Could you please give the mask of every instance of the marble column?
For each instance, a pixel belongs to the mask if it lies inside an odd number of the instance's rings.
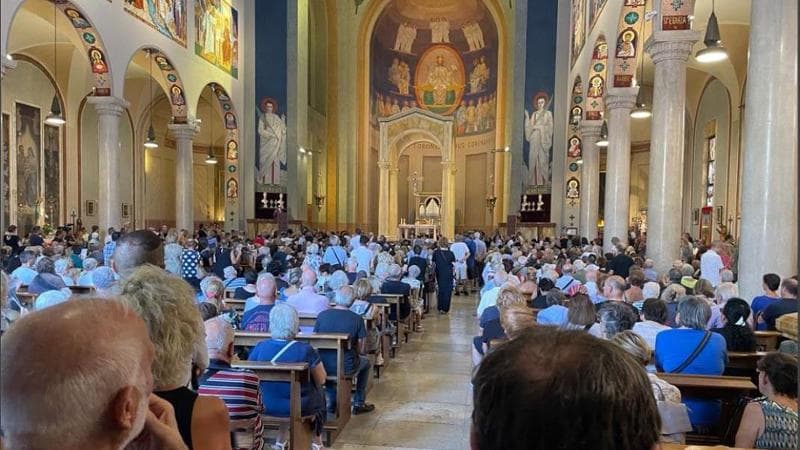
[[[99,185],[98,206],[98,224],[103,231],[112,226],[119,229],[121,225],[121,205],[119,179],[121,143],[119,137],[119,130],[120,118],[128,106],[128,102],[120,98],[109,96],[88,96],[87,101],[95,107],[98,117],[98,138],[98,172],[97,177]]]
[[[761,293],[761,279],[763,274],[773,272],[785,277],[797,274],[797,241],[798,237],[797,198],[798,175],[797,170],[797,60],[798,6],[796,0],[775,0],[770,2],[754,1],[751,5],[751,20],[744,118],[744,140],[742,148],[741,213],[741,229],[738,271],[740,297],[749,300]]]
[[[456,170],[457,170],[455,161],[442,161],[442,188],[441,229],[441,234],[451,240],[455,237],[455,210],[456,206],[455,195],[456,184],[455,179]]]
[[[582,189],[580,203],[580,235],[591,241],[597,237],[597,224],[599,212],[599,184],[600,164],[599,149],[596,144],[600,137],[602,124],[602,120],[584,120],[581,124],[582,162]]]
[[[607,112],[608,138],[605,187],[603,248],[606,253],[612,249],[612,238],[618,237],[623,243],[627,242],[629,223],[630,171],[630,149],[631,145],[630,128],[630,112],[635,106],[636,97],[639,87],[629,88],[610,88],[604,100]]]
[[[185,229],[191,233],[194,229],[194,223],[193,204],[194,198],[193,175],[193,139],[199,130],[198,127],[192,124],[169,124],[168,127],[176,143],[176,201],[175,205],[176,215],[176,227],[178,230]]]
[[[651,125],[647,222],[647,257],[654,259],[656,271],[667,272],[674,260],[679,259],[684,158],[686,95],[686,62],[694,44],[700,37],[699,31],[679,31],[656,32],[645,42],[645,50],[651,55],[655,68]]]
[[[398,212],[399,192],[398,177],[399,169],[396,163],[389,168],[389,229],[389,234],[385,236],[389,239],[395,237],[399,237],[398,232],[399,216]]]
[[[379,173],[379,202],[378,207],[379,211],[378,216],[378,234],[385,236],[389,234],[390,227],[389,222],[389,201],[390,197],[389,192],[389,180],[390,176],[389,171],[390,165],[388,161],[378,161]]]

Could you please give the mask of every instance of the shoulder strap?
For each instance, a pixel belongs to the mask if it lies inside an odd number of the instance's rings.
[[[278,352],[270,361],[272,363],[276,363],[277,361],[291,346],[297,342],[298,341],[291,341]]]
[[[693,361],[702,351],[706,345],[710,338],[712,333],[710,331],[706,331],[704,336],[697,346],[694,350],[680,366],[670,372],[673,373],[680,373],[690,365]]]

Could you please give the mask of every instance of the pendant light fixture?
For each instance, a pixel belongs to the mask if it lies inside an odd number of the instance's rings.
[[[711,63],[721,61],[728,58],[727,50],[722,45],[718,22],[715,12],[715,1],[712,0],[712,11],[708,20],[704,41],[706,48],[699,50],[695,56],[696,60],[701,63]]]
[[[596,142],[597,147],[608,147],[609,144],[608,139],[608,128],[607,123],[605,119],[603,119],[603,122],[601,127],[600,138],[601,139]]]
[[[644,94],[642,90],[644,75],[643,67],[644,61],[644,52],[640,56],[639,76],[636,78],[639,89],[637,94],[635,106],[630,113],[630,117],[634,119],[645,119],[651,117],[652,114],[650,110],[646,105],[644,101]],[[640,39],[643,38],[644,18],[640,22],[640,28],[639,33]]]
[[[156,140],[156,136],[154,128],[152,124],[153,93],[152,88],[152,82],[153,78],[152,73],[152,69],[153,49],[145,49],[148,56],[149,68],[149,106],[150,110],[149,115],[149,126],[147,134],[147,139],[144,144],[144,148],[153,149],[160,147]]]
[[[61,106],[58,97],[57,92],[55,92],[51,105],[51,109],[49,113],[45,118],[44,123],[53,126],[60,127],[66,123],[65,119],[63,118]],[[53,41],[53,59],[54,81],[54,89],[57,89],[55,85],[58,79],[57,68],[57,20],[57,9],[56,2],[53,2],[53,28],[54,32]]]
[[[210,101],[209,102],[209,131],[210,135],[208,151],[207,156],[204,163],[211,165],[215,165],[219,162],[216,157],[213,153],[213,126],[212,122],[211,117],[213,113]]]

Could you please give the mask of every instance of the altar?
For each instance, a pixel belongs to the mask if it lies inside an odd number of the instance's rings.
[[[439,225],[432,223],[416,223],[412,224],[404,223],[398,224],[398,238],[407,240],[412,238],[411,233],[413,230],[413,237],[417,237],[423,234],[431,235],[434,240],[438,240],[439,230]]]

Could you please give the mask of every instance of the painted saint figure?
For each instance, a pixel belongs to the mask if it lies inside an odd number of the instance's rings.
[[[581,140],[576,136],[572,136],[569,141],[568,156],[572,158],[579,158],[581,155]]]
[[[236,141],[232,140],[231,140],[227,142],[226,158],[229,160],[236,160],[238,157],[238,149]]]
[[[66,9],[65,12],[69,18],[75,28],[81,29],[90,28],[91,26],[87,20],[83,17],[81,15],[77,10],[73,9]]]
[[[276,185],[281,184],[281,172],[286,170],[286,127],[285,116],[280,117],[275,113],[276,105],[272,99],[265,99],[262,103],[262,113],[258,125],[258,131],[260,139],[259,154],[259,165],[257,179],[259,184]]]
[[[603,80],[601,76],[595,74],[590,80],[590,86],[588,90],[588,96],[594,98],[598,98],[603,97]]]
[[[552,146],[553,132],[553,119],[552,114],[549,110],[549,99],[546,93],[539,93],[534,98],[536,110],[531,114],[525,109],[525,136],[529,144],[529,158],[528,162],[529,174],[528,180],[531,185],[538,186],[548,185],[550,181],[549,154]]]
[[[226,196],[231,199],[239,198],[238,197],[238,183],[235,178],[230,178],[227,183]]]
[[[91,62],[92,72],[96,74],[103,74],[109,72],[106,64],[104,61],[103,53],[95,47],[91,47],[88,51]]]
[[[442,105],[446,104],[447,96],[447,92],[453,83],[453,77],[451,69],[445,66],[443,56],[440,55],[436,57],[436,66],[432,69],[428,75],[426,83],[432,87],[434,104],[438,105]]]
[[[579,188],[579,182],[576,178],[572,178],[568,181],[567,185],[566,198],[572,199],[576,199],[580,197]]]
[[[172,85],[170,89],[171,99],[172,104],[176,106],[181,106],[185,104],[184,96],[180,87],[176,85]]]
[[[623,31],[618,42],[616,52],[616,57],[621,58],[630,58],[636,56],[635,39],[636,35],[635,31],[631,29],[626,29],[628,30]]]

